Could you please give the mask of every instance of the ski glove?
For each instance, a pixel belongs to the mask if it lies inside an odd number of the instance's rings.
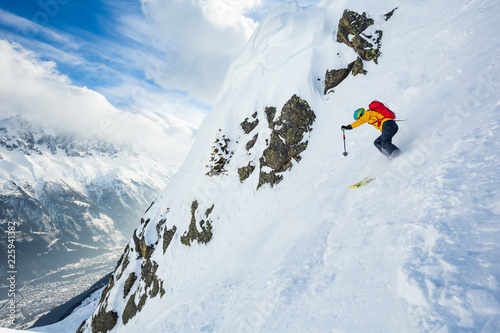
[[[344,125],[341,126],[341,130],[351,130],[352,128],[352,127],[350,124],[346,126]]]

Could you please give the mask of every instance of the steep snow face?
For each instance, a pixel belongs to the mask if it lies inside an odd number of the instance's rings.
[[[114,268],[118,253],[139,223],[136,217],[141,216],[165,185],[174,170],[162,165],[152,157],[130,144],[116,143],[93,137],[76,136],[61,129],[49,129],[38,126],[21,117],[17,116],[0,121],[0,236],[7,240],[7,230],[11,230],[14,225],[17,232],[15,237],[17,281],[19,287],[17,297],[19,308],[24,310],[16,323],[21,324],[80,293]],[[7,242],[1,242],[2,256],[0,277],[7,278]],[[0,299],[1,304],[7,300],[7,289],[4,285]],[[86,274],[78,273],[78,269],[87,270]],[[43,305],[37,304],[41,298],[45,300]],[[54,284],[58,284],[61,288],[54,288]]]
[[[481,331],[492,332],[500,330],[499,254],[500,144],[498,85],[500,66],[495,55],[500,45],[495,29],[500,5],[492,1],[427,1],[411,2],[323,1],[320,6],[301,8],[293,3],[281,7],[264,20],[230,68],[216,105],[207,117],[187,160],[142,219],[143,223],[128,244],[94,314],[84,322],[78,331],[129,332],[141,331],[277,332],[281,331],[308,332],[340,331],[344,332]],[[350,75],[325,96],[324,77],[327,70],[347,68],[360,54],[336,39],[337,27],[345,9],[365,14],[375,22],[364,32],[367,39],[378,30],[383,31],[378,62],[362,61],[366,74]],[[353,110],[367,106],[375,98],[388,104],[401,121],[394,142],[404,153],[393,161],[382,156],[371,143],[380,133],[367,124],[345,134],[349,155],[344,158],[341,125],[351,123]],[[355,190],[347,187],[368,175],[377,177],[375,182]],[[391,18],[384,16],[398,6]]]

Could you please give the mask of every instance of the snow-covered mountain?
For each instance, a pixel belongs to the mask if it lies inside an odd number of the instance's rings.
[[[80,332],[500,332],[500,224],[500,148],[499,93],[500,63],[495,55],[500,47],[497,24],[500,4],[494,1],[447,0],[439,1],[368,1],[326,0],[317,6],[302,8],[294,2],[279,8],[263,21],[230,68],[216,104],[203,123],[189,157],[148,211],[124,251],[94,313],[77,328]],[[385,102],[398,115],[400,129],[393,141],[404,153],[391,161],[377,151],[371,142],[380,134],[367,124],[346,133],[347,156],[343,156],[342,126],[352,122],[352,112],[376,99]],[[366,186],[350,190],[348,186],[370,175],[377,179]]]
[[[18,293],[17,298],[24,319],[19,318],[18,323],[28,320],[81,292],[113,268],[117,257],[113,253],[123,246],[139,223],[137,219],[157,196],[175,170],[171,167],[165,166],[132,144],[111,142],[95,136],[79,135],[67,132],[60,128],[49,128],[35,124],[20,116],[16,116],[0,121],[0,236],[7,241],[9,228],[14,226],[17,232],[15,240],[16,257],[15,269],[7,269],[8,242],[1,242],[2,257],[0,277],[4,280],[8,271],[17,270]],[[58,299],[51,282],[72,285],[70,293],[61,288],[64,298]],[[89,272],[83,276],[74,272],[76,264]],[[7,299],[6,283],[2,283],[2,301]],[[41,298],[45,300],[43,306],[36,305]],[[91,261],[83,265],[82,260]],[[77,281],[80,276],[85,281]]]

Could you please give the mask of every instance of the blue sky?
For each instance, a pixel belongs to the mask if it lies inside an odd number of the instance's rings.
[[[5,89],[0,91],[0,96],[5,103],[0,108],[0,117],[14,114],[43,115],[43,119],[72,119],[71,113],[87,113],[86,118],[96,118],[88,124],[94,127],[105,117],[116,119],[118,114],[125,112],[136,116],[135,125],[139,116],[160,127],[158,131],[174,141],[182,140],[187,142],[176,155],[175,160],[181,160],[186,153],[204,117],[212,106],[229,65],[259,23],[269,12],[288,1],[276,0],[22,0],[13,1],[0,0],[0,39],[3,43],[0,49],[0,59],[5,64],[1,68],[3,81],[10,77],[11,82],[4,82]],[[92,112],[76,107],[76,102],[92,110],[93,103],[106,110]],[[317,0],[298,1],[301,6],[316,4]],[[85,94],[85,103],[80,101]],[[107,100],[102,104],[102,96]]]
[[[128,102],[107,92],[104,88],[119,87],[129,80],[140,80],[147,84],[144,74],[144,63],[138,62],[141,53],[147,53],[158,57],[162,56],[161,52],[146,44],[141,43],[126,35],[121,23],[122,17],[133,16],[141,17],[141,4],[137,1],[126,0],[117,2],[97,0],[22,0],[20,1],[5,1],[1,2],[0,38],[15,42],[37,53],[40,59],[56,61],[59,72],[69,76],[73,84],[103,92],[115,104],[120,105]]]

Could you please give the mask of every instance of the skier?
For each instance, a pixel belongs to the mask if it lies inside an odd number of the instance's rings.
[[[401,152],[398,147],[392,144],[392,137],[398,132],[398,126],[395,121],[395,114],[391,111],[383,104],[377,101],[373,101],[369,106],[369,108],[366,112],[364,108],[360,108],[355,111],[353,116],[356,121],[349,125],[345,125],[341,126],[341,130],[350,130],[359,126],[365,123],[371,124],[376,128],[381,131],[381,135],[374,141],[374,144],[381,153],[388,157],[394,158],[400,155]]]

